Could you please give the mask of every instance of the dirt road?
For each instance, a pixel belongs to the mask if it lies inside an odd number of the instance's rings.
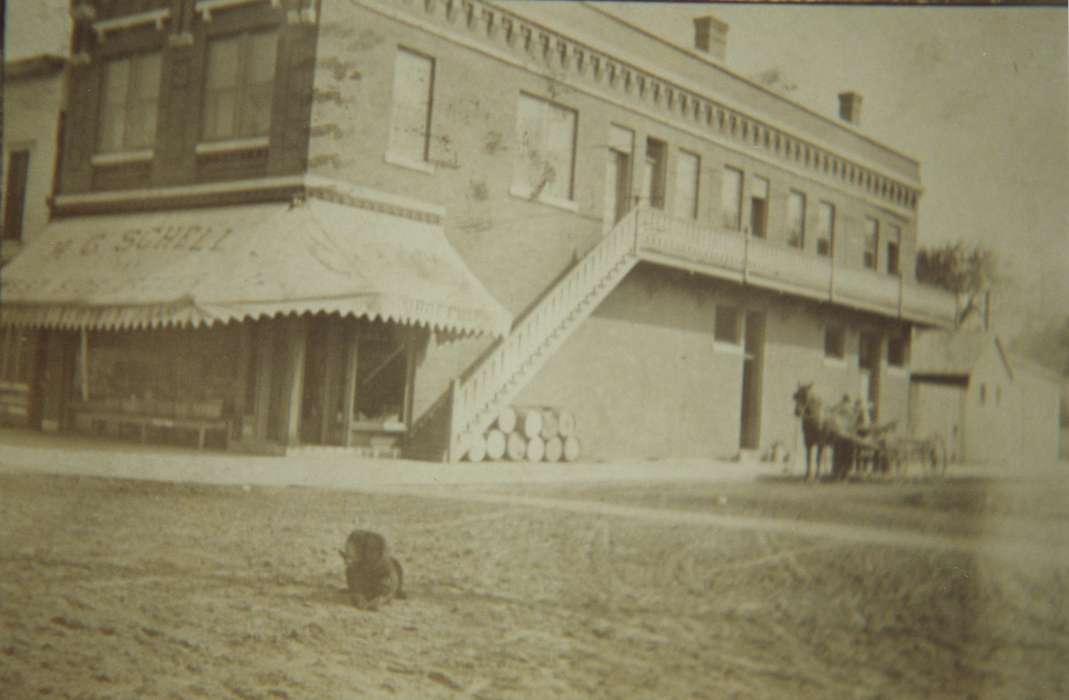
[[[7,698],[725,698],[1051,698],[1069,695],[1063,661],[1069,652],[1069,568],[1049,532],[1065,530],[1054,487],[976,482],[923,485],[862,484],[839,487],[778,483],[457,487],[412,493],[361,493],[314,489],[207,486],[7,474],[0,483],[0,696]],[[357,524],[386,532],[406,566],[409,599],[366,614],[347,606],[337,548]]]

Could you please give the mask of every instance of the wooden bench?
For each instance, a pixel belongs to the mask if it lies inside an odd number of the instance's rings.
[[[220,430],[224,437],[224,445],[228,444],[230,432],[230,420],[223,418],[211,418],[156,416],[84,407],[75,407],[75,413],[86,417],[93,429],[98,425],[133,426],[139,430],[142,444],[147,442],[148,430],[152,428],[196,431],[198,438],[198,449],[204,449],[206,433]]]

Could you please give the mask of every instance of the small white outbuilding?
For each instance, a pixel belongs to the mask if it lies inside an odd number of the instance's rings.
[[[1054,463],[1059,457],[1061,376],[1018,355],[1009,353],[998,336],[988,332],[930,332],[919,334],[914,341],[910,377],[910,428],[914,435],[942,434],[952,461],[976,463],[1006,462],[1031,466]]]

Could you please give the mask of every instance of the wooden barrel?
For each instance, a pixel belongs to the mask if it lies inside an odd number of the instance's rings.
[[[517,412],[519,431],[527,438],[539,437],[542,429],[542,414],[541,409],[535,408],[519,408]]]
[[[563,454],[563,441],[559,436],[555,436],[545,441],[544,461],[549,462],[559,462]]]
[[[565,409],[560,409],[557,416],[558,426],[558,433],[562,438],[566,438],[575,434],[576,426],[575,418],[573,413]]]
[[[527,451],[527,442],[523,436],[517,432],[512,432],[507,435],[506,442],[506,454],[509,460],[514,461],[520,461],[524,459]]]
[[[541,432],[541,436],[544,440],[548,440],[558,435],[558,414],[556,409],[552,408],[544,408],[542,411],[542,417],[543,423]]]
[[[497,428],[507,435],[513,433],[516,427],[517,417],[515,410],[510,406],[505,406],[500,410],[496,419]]]
[[[581,447],[577,436],[571,435],[564,439],[563,452],[563,458],[565,462],[574,462],[578,460],[581,455]]]
[[[504,456],[506,452],[506,437],[500,430],[492,429],[486,433],[486,456],[489,460],[496,461],[500,461]]]
[[[486,442],[483,434],[469,433],[463,439],[467,447],[466,453],[468,461],[475,462],[480,462],[484,460],[486,456]]]
[[[526,459],[530,462],[541,462],[544,457],[545,451],[545,444],[541,437],[536,436],[527,441],[526,450]]]

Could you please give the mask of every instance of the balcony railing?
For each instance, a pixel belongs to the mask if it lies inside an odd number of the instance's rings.
[[[764,288],[787,292],[917,322],[949,327],[953,325],[957,309],[956,296],[939,288],[905,282],[901,276],[881,274],[871,270],[834,266],[830,258],[805,253],[795,248],[776,244],[736,232],[720,230],[692,221],[678,219],[656,209],[641,208],[636,219],[637,250],[643,259]]]

